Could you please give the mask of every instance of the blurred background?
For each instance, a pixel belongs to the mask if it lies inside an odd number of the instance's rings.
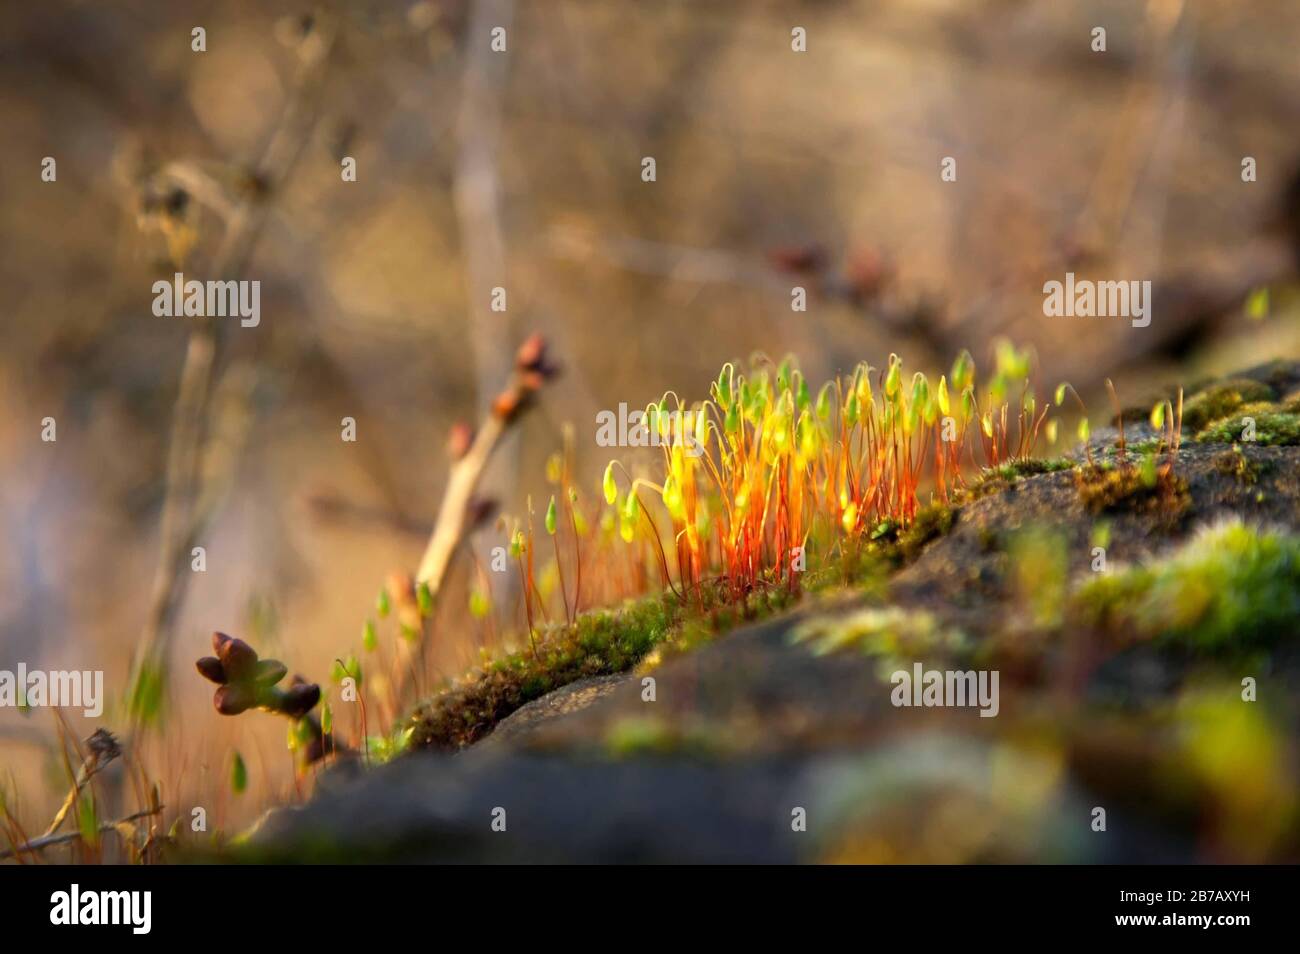
[[[596,412],[655,400],[668,388],[698,399],[725,360],[793,352],[813,382],[897,351],[911,368],[944,370],[961,347],[985,365],[999,335],[1036,348],[1044,387],[1068,378],[1100,410],[1105,376],[1134,402],[1160,387],[1299,353],[1300,142],[1300,6],[1283,0],[806,0],[802,2],[558,0],[392,0],[309,5],[260,2],[51,2],[0,9],[0,288],[0,667],[103,669],[111,702],[125,696],[130,662],[155,605],[173,429],[194,321],[154,317],[152,283],[181,269],[199,278],[216,261],[261,284],[261,326],[213,331],[201,533],[208,569],[187,579],[170,615],[168,718],[185,729],[160,741],[170,787],[202,786],[237,734],[253,775],[292,790],[278,719],[220,720],[190,666],[215,628],[243,636],[312,679],[324,679],[335,657],[360,649],[361,627],[388,572],[418,563],[444,486],[450,426],[474,418],[502,385],[519,341],[538,330],[565,370],[500,453],[488,485],[506,513],[521,513],[528,495],[548,494],[543,465],[572,421],[577,468],[593,491],[609,452],[594,445]],[[0,762],[10,794],[35,819],[61,788],[49,714],[0,710]],[[1154,321],[1044,318],[1042,284],[1070,272],[1103,280],[1152,280]],[[453,613],[443,621],[432,664],[450,677],[475,658],[483,634]],[[807,312],[791,311],[791,286],[809,289]],[[459,568],[449,603],[464,607],[465,567]],[[357,442],[339,440],[342,417],[357,421]],[[44,417],[57,419],[57,443],[40,441]],[[494,286],[508,290],[506,312],[488,307]],[[490,523],[479,534],[480,549],[504,540]],[[1256,159],[1257,182],[1242,182],[1242,157]],[[807,52],[791,51],[792,28],[806,30]],[[940,162],[955,157],[957,181],[941,181]],[[506,54],[489,47],[496,26],[506,28]],[[57,159],[57,181],[41,181],[45,156]],[[342,158],[356,159],[356,182],[342,181]],[[642,158],[655,157],[656,181],[642,181]],[[1096,26],[1106,28],[1106,52],[1091,49]],[[206,51],[192,51],[193,28],[206,30]],[[257,806],[223,807],[232,821]]]

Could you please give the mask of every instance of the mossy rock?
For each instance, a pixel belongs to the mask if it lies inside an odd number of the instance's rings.
[[[1271,645],[1300,629],[1300,536],[1290,531],[1264,529],[1235,519],[1205,527],[1168,555],[1089,580],[1073,595],[1072,606],[1088,624],[1112,632],[1119,628],[1134,638],[1173,641],[1196,651],[1237,654]]]
[[[1182,424],[1185,433],[1197,433],[1214,421],[1219,420],[1231,414],[1244,404],[1272,401],[1276,396],[1274,389],[1265,383],[1247,378],[1235,378],[1215,383],[1184,401]]]
[[[1097,514],[1125,509],[1149,512],[1168,522],[1177,521],[1189,507],[1190,501],[1186,481],[1174,472],[1172,457],[1163,461],[1154,454],[1146,454],[1135,462],[1130,459],[1102,464],[1085,464],[1074,471],[1075,483],[1084,506],[1090,513]]]
[[[1129,445],[1121,454],[1114,433],[1098,434],[1085,453],[1061,462],[1023,462],[989,473],[954,505],[923,507],[910,527],[889,526],[805,588],[801,603],[777,592],[738,607],[721,600],[703,614],[659,596],[543,635],[536,658],[526,649],[479,671],[418,708],[408,754],[273,818],[235,860],[763,861],[916,859],[915,844],[937,845],[936,861],[1294,861],[1300,858],[1300,783],[1292,770],[1300,751],[1300,447],[1187,441],[1171,456],[1144,421],[1125,422]],[[998,671],[1002,709],[988,720],[971,707],[901,708],[891,702],[891,672],[919,662],[930,668]],[[1268,388],[1268,403],[1300,386],[1295,364],[1273,364],[1232,378],[1233,420]],[[1109,838],[1096,839],[1078,821],[1096,804],[1115,805]],[[484,806],[508,806],[511,838],[490,831]],[[809,834],[789,835],[790,806],[808,806]],[[1244,673],[1259,681],[1258,705],[1240,703]],[[654,702],[645,697],[644,677],[654,677]]]
[[[1295,446],[1300,443],[1300,413],[1281,411],[1278,405],[1265,403],[1243,405],[1236,413],[1216,421],[1198,433],[1196,439],[1201,442],[1228,443],[1242,442],[1258,444],[1262,446]]]

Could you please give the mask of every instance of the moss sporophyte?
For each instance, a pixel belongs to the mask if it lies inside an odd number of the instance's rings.
[[[878,369],[865,362],[814,390],[791,359],[776,363],[760,356],[744,371],[731,362],[723,367],[705,399],[689,403],[671,391],[641,410],[596,419],[608,441],[655,449],[656,466],[648,470],[618,459],[608,462],[601,481],[602,511],[583,506],[571,480],[570,448],[548,462],[547,479],[558,486],[536,528],[531,504],[509,532],[508,558],[519,575],[527,648],[493,659],[418,710],[416,744],[457,745],[472,741],[515,707],[578,677],[621,671],[664,642],[675,645],[784,605],[830,578],[859,585],[883,568],[911,560],[932,540],[948,532],[974,476],[994,471],[1012,480],[1073,465],[1032,457],[1043,436],[1054,442],[1058,426],[1050,401],[1040,401],[1034,391],[1031,354],[1002,341],[995,348],[993,373],[981,383],[971,353],[961,352],[945,375],[907,374],[897,354]],[[579,589],[591,589],[590,602],[636,599],[617,612],[579,614]],[[542,568],[537,562],[536,529],[550,536],[553,562]]]
[[[949,372],[934,379],[920,372],[907,376],[897,355],[890,355],[883,369],[861,362],[849,374],[825,383],[815,393],[789,358],[778,364],[759,357],[745,374],[733,364],[724,365],[706,400],[688,404],[670,392],[635,418],[659,440],[644,442],[661,450],[662,469],[657,477],[633,476],[618,460],[608,464],[602,486],[605,499],[616,515],[622,540],[633,545],[647,533],[657,540],[656,515],[671,546],[660,559],[665,584],[682,595],[717,575],[738,595],[762,585],[800,586],[794,563],[809,551],[829,555],[854,549],[883,523],[909,527],[925,504],[923,490],[945,505],[967,484],[967,474],[1029,459],[1042,435],[1056,436],[1047,402],[1038,402],[1031,380],[1031,355],[1003,341],[995,349],[995,372],[984,385],[977,383],[975,362],[968,351],[960,353]]]

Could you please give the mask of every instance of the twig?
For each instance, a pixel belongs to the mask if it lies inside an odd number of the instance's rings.
[[[47,848],[80,840],[84,835],[79,831],[60,834],[45,835],[13,848],[0,850],[0,860],[15,856],[24,852],[30,853],[40,851]],[[160,814],[166,806],[160,804],[114,821],[102,823],[98,830],[101,835],[116,830],[122,825],[134,822],[146,817]]]
[[[443,584],[452,556],[470,528],[471,516],[479,510],[473,506],[475,490],[496,447],[520,412],[530,404],[534,394],[556,370],[545,362],[544,344],[539,336],[533,336],[520,348],[513,377],[509,385],[494,401],[491,412],[481,425],[467,451],[453,463],[436,522],[416,574],[416,584],[425,583],[435,600]]]
[[[146,622],[133,667],[132,686],[148,666],[160,665],[166,657],[175,614],[185,591],[188,575],[183,571],[192,545],[201,533],[210,515],[210,507],[199,506],[202,480],[203,426],[212,397],[212,375],[223,326],[204,322],[191,330],[181,374],[168,453],[160,534],[160,551]],[[314,29],[300,44],[300,62],[293,89],[280,121],[250,177],[250,183],[228,213],[224,235],[210,265],[210,274],[230,278],[244,269],[259,236],[268,212],[265,196],[274,193],[285,180],[299,156],[315,121],[308,94],[318,90],[334,36],[333,21],[317,16]],[[203,495],[203,502],[211,503],[211,495]],[[132,713],[133,726],[140,714]]]

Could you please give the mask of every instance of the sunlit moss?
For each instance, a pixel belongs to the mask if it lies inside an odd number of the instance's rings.
[[[806,644],[814,654],[822,655],[848,650],[858,651],[883,661],[882,672],[896,668],[900,661],[936,655],[960,653],[969,647],[967,637],[960,630],[946,625],[929,611],[894,606],[865,608],[849,614],[815,617],[798,625],[791,634],[792,642]]]
[[[1271,721],[1266,706],[1241,700],[1240,687],[1231,682],[1200,686],[1183,694],[1177,704],[1175,715],[1178,730],[1179,760],[1208,791],[1215,804],[1212,823],[1218,838],[1236,852],[1246,852],[1250,860],[1265,860],[1297,823],[1297,782],[1283,727]]]
[[[618,475],[628,479],[627,501],[645,493],[645,515],[671,527],[678,581],[669,583],[683,593],[716,572],[740,595],[775,579],[794,583],[788,561],[794,549],[813,540],[826,553],[851,551],[892,531],[909,554],[952,524],[939,512],[910,540],[900,533],[923,518],[923,484],[931,485],[933,498],[946,507],[963,484],[962,469],[980,453],[988,467],[1016,463],[1022,473],[1038,472],[1029,458],[1048,419],[1050,407],[1037,401],[1031,379],[1031,353],[1002,340],[995,345],[992,374],[978,384],[973,358],[962,351],[948,375],[905,374],[899,355],[890,354],[883,369],[863,363],[814,392],[790,357],[777,364],[758,355],[746,369],[727,363],[712,386],[708,400],[687,403],[671,391],[645,410],[647,426],[664,453],[661,479],[630,475],[618,464],[606,469],[603,491],[611,505],[622,492]],[[668,577],[670,560],[660,559],[662,573]]]
[[[1246,440],[1262,446],[1294,446],[1300,443],[1300,414],[1278,410],[1275,405],[1265,404],[1243,405],[1237,413],[1217,421],[1199,432],[1196,439],[1201,442],[1228,443]],[[1248,418],[1253,428],[1253,438],[1248,428]]]
[[[1114,461],[1084,465],[1075,470],[1075,481],[1081,502],[1092,514],[1125,509],[1153,513],[1174,520],[1188,508],[1190,499],[1186,481],[1176,475],[1170,467],[1161,465],[1155,455],[1149,453],[1136,460]]]
[[[1065,537],[1058,531],[1044,527],[1032,527],[1013,534],[1008,547],[1014,584],[1022,605],[1030,611],[1034,625],[1043,628],[1053,628],[1060,625],[1065,602],[1068,567]]]
[[[1273,400],[1275,393],[1268,385],[1248,379],[1229,379],[1215,384],[1188,398],[1184,404],[1182,422],[1184,430],[1195,433],[1214,421],[1229,415],[1242,405],[1247,403]]]
[[[520,650],[491,661],[415,709],[406,728],[411,731],[404,741],[415,747],[459,749],[487,735],[497,723],[527,703],[581,679],[627,672],[655,651],[688,649],[742,623],[765,618],[790,606],[795,597],[784,587],[759,589],[737,602],[719,588],[705,588],[685,601],[670,592],[629,602],[620,609],[579,614],[572,625],[556,625],[538,632],[537,652]]]
[[[1099,626],[1121,628],[1143,638],[1173,641],[1205,651],[1231,651],[1270,646],[1280,638],[1294,633],[1300,625],[1300,537],[1281,531],[1259,529],[1236,519],[1204,528],[1169,557],[1093,578],[1075,593],[1072,603],[1085,620]]]
[[[978,499],[1003,489],[1027,477],[1070,470],[1077,466],[1076,462],[1064,457],[1057,458],[1027,458],[1019,460],[1008,461],[997,466],[984,468],[966,488],[963,495],[966,499]]]

